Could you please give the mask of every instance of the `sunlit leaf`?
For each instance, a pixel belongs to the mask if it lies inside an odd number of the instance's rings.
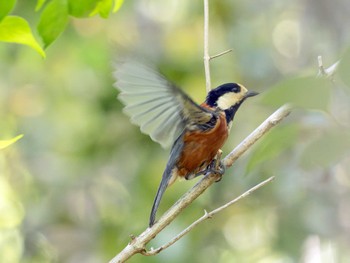
[[[113,11],[111,12],[116,13],[120,9],[124,1],[125,0],[115,0],[114,6],[113,9]]]
[[[113,4],[113,0],[103,0],[99,2],[98,3],[95,8],[91,13],[90,15],[92,16],[98,14],[103,18],[108,18],[109,15],[111,11]]]
[[[75,17],[85,17],[89,16],[96,6],[100,1],[101,0],[68,0],[69,14]]]
[[[0,23],[0,41],[21,44],[29,46],[35,50],[43,57],[45,57],[45,53],[34,37],[32,33],[29,25],[27,21],[21,17],[13,16],[6,16]]]
[[[19,135],[11,139],[5,140],[0,140],[0,149],[3,149],[9,146],[14,143],[18,140],[22,138],[23,136],[23,134],[22,134],[20,135]]]
[[[68,8],[66,0],[54,0],[48,4],[42,12],[38,26],[38,31],[42,38],[46,47],[50,45],[64,30],[67,24],[68,20]]]
[[[255,149],[250,158],[246,168],[248,172],[252,170],[255,166],[266,161],[274,158],[280,154],[284,151],[288,149],[293,145],[294,145],[297,138],[298,133],[298,129],[297,125],[284,125],[286,126],[281,126],[274,129],[265,136]]]
[[[0,21],[12,10],[16,3],[16,0],[2,0],[2,1],[0,0]]]
[[[327,110],[330,98],[330,84],[328,80],[322,78],[310,77],[297,77],[299,78],[288,79],[274,86],[269,90],[262,94],[262,103],[273,106],[277,107],[283,104],[287,103],[291,103],[295,106],[307,109],[312,109]]]
[[[47,0],[38,0],[35,8],[35,11],[39,11],[42,7],[46,1]]]
[[[301,156],[300,160],[301,164],[305,169],[320,168],[324,168],[333,165],[337,162],[348,153],[350,153],[350,132],[338,129],[327,133],[311,142],[305,149]]]
[[[350,89],[350,47],[344,54],[341,59],[338,68],[339,76]]]

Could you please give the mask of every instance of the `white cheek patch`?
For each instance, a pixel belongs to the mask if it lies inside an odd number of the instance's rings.
[[[218,107],[222,109],[223,110],[225,110],[229,108],[234,105],[242,99],[242,94],[240,93],[236,93],[230,92],[225,94],[220,97],[219,98],[217,102]]]

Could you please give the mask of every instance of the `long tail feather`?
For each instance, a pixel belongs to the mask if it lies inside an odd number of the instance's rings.
[[[176,140],[172,148],[168,162],[165,170],[163,174],[162,179],[157,191],[152,208],[150,216],[149,225],[150,227],[154,225],[156,217],[156,213],[160,204],[162,198],[165,191],[167,187],[173,183],[176,179],[178,175],[177,170],[173,169],[177,169],[175,165],[179,157],[183,147],[183,135],[180,135]]]
[[[157,191],[153,204],[150,216],[149,223],[149,227],[153,226],[155,222],[156,217],[156,213],[160,204],[162,198],[165,191],[170,184],[172,184],[176,178],[176,176],[177,175],[173,174],[173,169],[172,169],[169,167],[167,167],[163,174],[162,179]]]

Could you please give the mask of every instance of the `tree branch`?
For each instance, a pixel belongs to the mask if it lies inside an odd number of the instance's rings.
[[[223,159],[223,164],[227,167],[229,167],[245,152],[259,139],[273,127],[279,123],[283,119],[290,114],[291,110],[291,106],[289,104],[285,104],[276,111],[268,118],[247,137],[229,154]]]
[[[240,200],[246,197],[252,193],[253,192],[262,187],[268,183],[274,180],[275,176],[273,176],[260,183],[256,185],[245,192],[236,198],[225,204],[214,210],[210,212],[205,211],[204,215],[198,219],[180,233],[170,241],[166,244],[156,249],[150,249],[152,250],[146,252],[142,252],[143,255],[147,256],[151,256],[159,253],[163,250],[169,247],[188,233],[194,228],[201,223],[207,219],[212,218],[214,215],[231,206]]]
[[[232,51],[232,49],[227,50],[213,56],[210,56],[209,51],[209,0],[204,0],[204,58],[203,56],[204,62],[205,75],[206,85],[206,91],[208,94],[211,89],[211,85],[210,66],[210,60],[219,57],[228,53]]]
[[[211,89],[211,83],[210,70],[210,66],[209,61],[210,63],[209,46],[209,5],[208,1],[210,0],[204,0],[204,59],[205,78],[206,80],[206,90],[208,94]]]
[[[224,55],[230,52],[232,52],[232,49],[227,49],[229,50],[224,51],[212,56],[210,56],[210,60]]]
[[[339,64],[340,60],[339,60],[329,67],[327,68],[324,67],[323,62],[322,56],[318,56],[318,63],[319,71],[318,76],[322,76],[330,78],[331,81],[335,81],[334,80],[333,78]]]
[[[136,253],[142,253],[147,254],[145,246],[160,232],[176,218],[178,214],[190,204],[211,185],[221,177],[217,174],[211,173],[202,178],[199,182],[180,198],[151,228],[148,228],[138,236],[133,238],[125,248],[115,257],[109,263],[119,263],[124,262]],[[227,167],[229,167],[245,152],[260,138],[289,114],[291,110],[290,106],[284,105],[275,112],[269,117],[245,139],[228,155],[223,160],[223,164]]]

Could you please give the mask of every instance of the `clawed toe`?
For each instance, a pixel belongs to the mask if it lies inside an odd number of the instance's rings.
[[[225,172],[226,168],[224,164],[219,160],[215,160],[208,166],[207,173],[212,173],[218,175],[218,179],[215,181],[218,182],[222,179],[222,176]]]

